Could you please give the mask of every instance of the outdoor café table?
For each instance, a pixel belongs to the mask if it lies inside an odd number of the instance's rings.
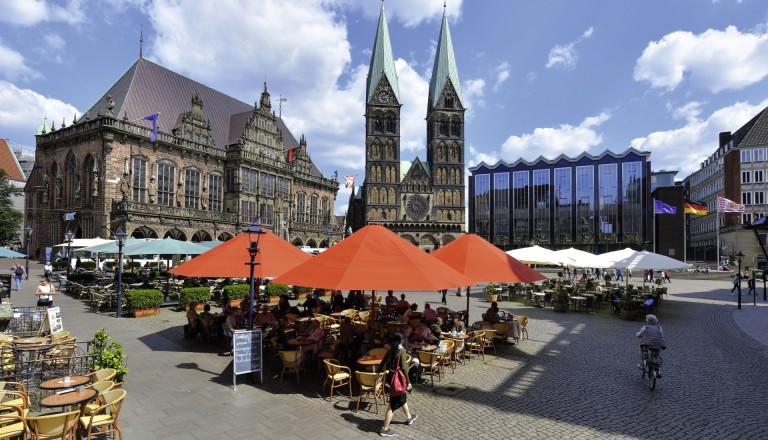
[[[64,407],[76,405],[80,405],[80,411],[82,415],[85,404],[89,401],[93,399],[98,395],[98,390],[91,388],[87,388],[80,391],[76,389],[72,391],[58,394],[53,394],[44,398],[40,402],[40,406],[51,407]]]
[[[290,339],[286,342],[290,345],[297,347],[299,351],[302,351],[302,347],[303,347],[315,344],[315,341],[311,339],[299,338],[293,338],[295,339]]]
[[[38,385],[39,389],[55,390],[59,389],[72,388],[89,383],[91,378],[87,376],[69,376],[70,381],[65,383],[65,377],[62,377],[50,379],[43,382]]]
[[[39,345],[47,343],[52,340],[48,337],[28,337],[24,338],[18,338],[12,342],[16,345],[35,345],[33,344]]]
[[[580,311],[582,307],[586,305],[586,297],[582,296],[571,296],[571,301],[572,299],[575,303],[575,308],[579,311]]]
[[[383,359],[383,355],[367,355],[358,359],[357,362],[360,365],[364,367],[370,367],[373,373],[376,373],[376,367],[380,364],[382,359]]]
[[[534,302],[537,307],[541,307],[541,302],[545,296],[545,292],[533,292],[532,294],[534,301]]]

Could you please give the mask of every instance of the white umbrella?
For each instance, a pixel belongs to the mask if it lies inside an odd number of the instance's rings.
[[[505,252],[522,263],[530,264],[568,265],[570,265],[574,263],[573,259],[567,257],[559,254],[554,251],[535,245],[537,246],[515,249]]]
[[[675,259],[662,255],[647,251],[635,251],[627,247],[626,249],[601,255],[600,257],[607,261],[612,263],[610,267],[634,269],[643,269],[662,270],[667,269],[671,270],[680,269],[688,269],[691,265]]]
[[[611,263],[594,254],[571,247],[571,248],[556,251],[554,252],[564,258],[568,258],[574,261],[572,263],[566,263],[570,266],[575,267],[606,268],[611,267]]]

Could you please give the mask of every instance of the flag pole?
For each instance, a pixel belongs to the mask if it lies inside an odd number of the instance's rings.
[[[684,204],[683,217],[683,236],[684,240],[683,241],[684,249],[683,247],[684,255],[683,262],[687,264],[687,230],[686,232],[687,226],[685,210],[685,206]]]
[[[656,253],[657,251],[657,238],[656,223],[657,219],[656,216],[657,214],[656,199],[653,199],[653,252]]]
[[[720,214],[719,205],[718,208],[716,216],[716,242],[717,260],[716,262],[717,268],[719,271],[721,266],[720,263],[720,245],[719,230]]]

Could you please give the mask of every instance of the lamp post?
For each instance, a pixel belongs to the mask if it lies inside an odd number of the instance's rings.
[[[740,249],[739,254],[736,254],[736,256],[738,264],[738,288],[737,286],[738,292],[738,309],[741,309],[742,302],[741,281],[741,266],[742,260],[744,256]]]
[[[26,278],[28,281],[29,277],[29,256],[31,239],[31,235],[33,230],[31,226],[32,225],[29,225],[24,229],[27,237],[26,256],[25,270],[26,274]]]
[[[121,227],[119,227],[115,233],[115,237],[118,248],[118,271],[116,309],[116,317],[121,319],[122,313],[122,297],[123,289],[122,283],[123,261],[123,249],[127,235]]]
[[[255,266],[261,264],[254,261],[260,251],[258,246],[261,236],[267,232],[259,226],[258,220],[255,220],[250,227],[243,232],[248,232],[250,245],[247,249],[250,256],[250,262],[245,264],[250,265],[250,298],[248,316],[248,329],[253,330],[253,321],[255,298],[255,283],[254,274]]]
[[[67,244],[67,267],[66,271],[67,279],[68,279],[70,275],[71,263],[71,247],[74,235],[74,234],[71,230],[67,230],[65,234],[65,236]]]

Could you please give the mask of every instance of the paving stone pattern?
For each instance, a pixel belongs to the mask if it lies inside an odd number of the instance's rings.
[[[655,391],[648,390],[637,369],[638,343],[634,335],[643,323],[622,320],[605,308],[595,313],[557,313],[512,302],[500,302],[501,309],[528,316],[530,339],[462,365],[432,387],[427,383],[418,384],[408,398],[411,410],[420,416],[412,426],[405,425],[402,412],[397,413],[391,427],[401,439],[521,438],[526,439],[695,439],[768,438],[768,411],[763,404],[768,387],[768,348],[762,339],[768,331],[768,308],[764,304],[736,309],[728,280],[674,280],[657,314],[666,333],[669,348],[664,353],[663,379],[659,380]],[[246,374],[239,377],[237,390],[232,390],[231,357],[219,355],[226,349],[221,343],[185,340],[181,334],[185,314],[164,308],[159,317],[135,319],[91,312],[84,302],[58,294],[54,304],[62,308],[65,328],[84,341],[102,325],[126,347],[129,371],[125,386],[129,394],[120,419],[127,439],[241,439],[245,438],[344,439],[377,437],[383,418],[383,408],[377,416],[372,405],[365,405],[356,413],[350,396],[337,395],[332,402],[319,392],[324,378],[312,367],[297,386],[294,375],[280,383],[276,377],[279,361],[273,364],[271,354],[265,353],[266,368],[264,385],[251,385]],[[32,264],[32,277],[13,298],[16,305],[32,305],[35,281],[43,268]],[[438,292],[407,292],[408,300],[440,306]],[[470,305],[474,321],[488,306],[477,288]],[[463,310],[465,298],[450,294],[448,307]]]

